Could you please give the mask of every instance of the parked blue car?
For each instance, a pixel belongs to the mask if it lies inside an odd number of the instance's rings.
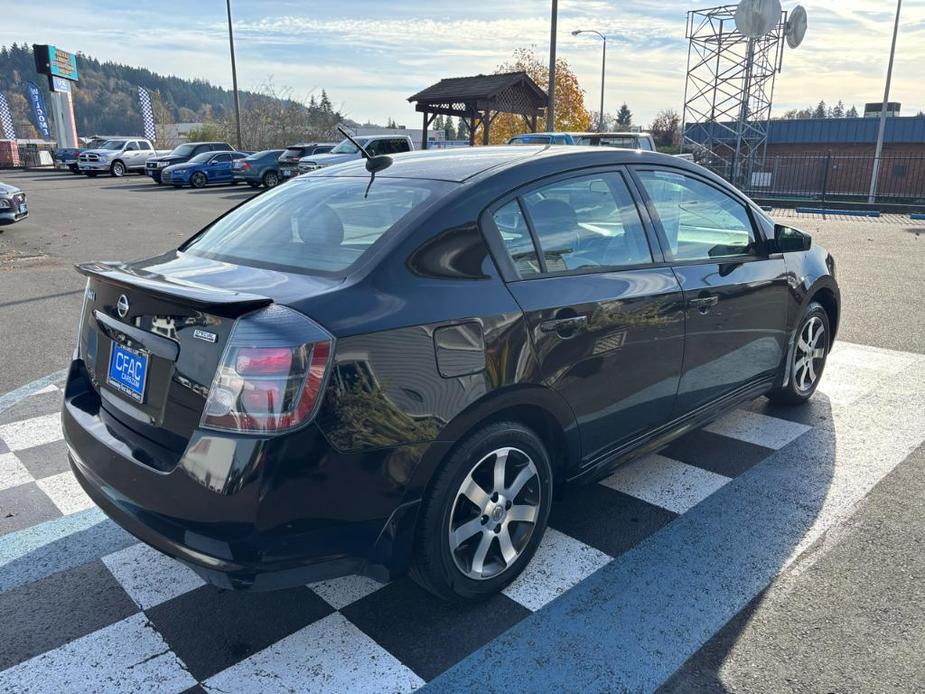
[[[163,183],[179,187],[187,185],[197,188],[202,188],[210,184],[233,184],[238,182],[233,179],[232,161],[249,156],[250,152],[226,151],[219,152],[204,152],[183,163],[168,166],[161,171],[161,179]]]
[[[262,185],[267,188],[271,188],[277,185],[281,179],[278,159],[285,150],[278,149],[260,151],[232,163],[233,181],[244,181],[254,188]]]

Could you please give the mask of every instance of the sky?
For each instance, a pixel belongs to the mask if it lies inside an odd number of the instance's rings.
[[[471,1],[454,3],[401,0],[353,0],[344,3],[310,0],[232,0],[239,87],[251,90],[269,78],[301,101],[325,88],[336,107],[353,120],[384,123],[389,119],[417,128],[420,121],[406,97],[443,78],[493,72],[518,47],[531,47],[548,57],[550,0]],[[96,57],[186,78],[200,78],[231,88],[225,0],[159,0],[155,2],[116,0],[44,0],[38,3],[0,0],[0,43],[47,43]],[[596,111],[600,98],[601,45],[598,38],[570,35],[573,29],[594,29],[608,35],[605,111],[613,112],[626,101],[637,124],[646,125],[661,108],[682,110],[688,45],[684,35],[686,10],[705,5],[669,0],[559,0],[558,54],[569,61],[586,91],[586,106]],[[862,111],[864,102],[882,100],[895,5],[891,0],[840,0],[825,2],[804,1],[810,24],[802,46],[785,52],[782,72],[777,78],[773,113],[840,99]],[[925,110],[921,71],[925,58],[925,2],[907,3],[903,10],[891,99],[903,103],[903,116]],[[783,0],[784,10],[796,4]]]

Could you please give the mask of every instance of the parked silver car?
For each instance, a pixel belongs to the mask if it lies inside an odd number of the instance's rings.
[[[349,139],[345,139],[327,153],[317,154],[300,158],[298,162],[298,173],[303,173],[361,158],[363,158],[356,146]],[[354,138],[370,155],[374,156],[400,153],[415,150],[411,137],[407,136],[383,135],[375,136],[361,136]]]
[[[0,222],[9,223],[20,221],[28,216],[28,207],[25,193],[18,188],[14,186],[0,182]]]

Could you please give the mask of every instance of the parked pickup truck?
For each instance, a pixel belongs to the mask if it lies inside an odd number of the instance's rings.
[[[363,157],[355,146],[349,139],[345,139],[327,153],[306,156],[299,159],[297,171],[301,174],[328,166],[341,163]],[[376,136],[362,136],[354,138],[371,156],[394,154],[415,150],[411,136],[378,135]]]
[[[113,176],[120,177],[129,172],[144,174],[147,159],[167,152],[155,150],[149,140],[140,138],[116,138],[108,140],[98,147],[82,151],[78,157],[78,168],[80,172],[88,176],[93,177],[100,173],[108,173]]]
[[[223,142],[188,142],[178,146],[171,151],[164,153],[147,161],[145,172],[158,184],[163,184],[161,175],[164,168],[190,161],[195,156],[209,152],[218,151],[235,151],[232,146]]]

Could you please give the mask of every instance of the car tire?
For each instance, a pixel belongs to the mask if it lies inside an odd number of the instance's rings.
[[[263,176],[263,183],[264,187],[268,188],[272,188],[279,184],[279,176],[277,172],[273,171],[267,171]]]
[[[420,585],[442,599],[453,601],[469,601],[487,598],[509,585],[529,563],[546,529],[553,492],[553,476],[550,458],[540,438],[530,429],[516,422],[501,422],[486,426],[470,435],[459,444],[436,473],[423,500],[418,521],[411,577]]]
[[[190,184],[194,187],[198,189],[204,188],[207,183],[207,179],[206,175],[201,172],[195,172],[190,179]]]
[[[120,161],[116,161],[111,165],[110,172],[113,177],[122,177],[126,174],[126,169],[124,163]]]
[[[787,358],[791,361],[788,365],[789,373],[786,385],[778,387],[766,395],[774,403],[789,405],[799,405],[810,399],[815,392],[822,377],[827,357],[831,347],[831,335],[828,315],[822,305],[812,301],[807,307],[799,322],[795,333],[793,348]]]

